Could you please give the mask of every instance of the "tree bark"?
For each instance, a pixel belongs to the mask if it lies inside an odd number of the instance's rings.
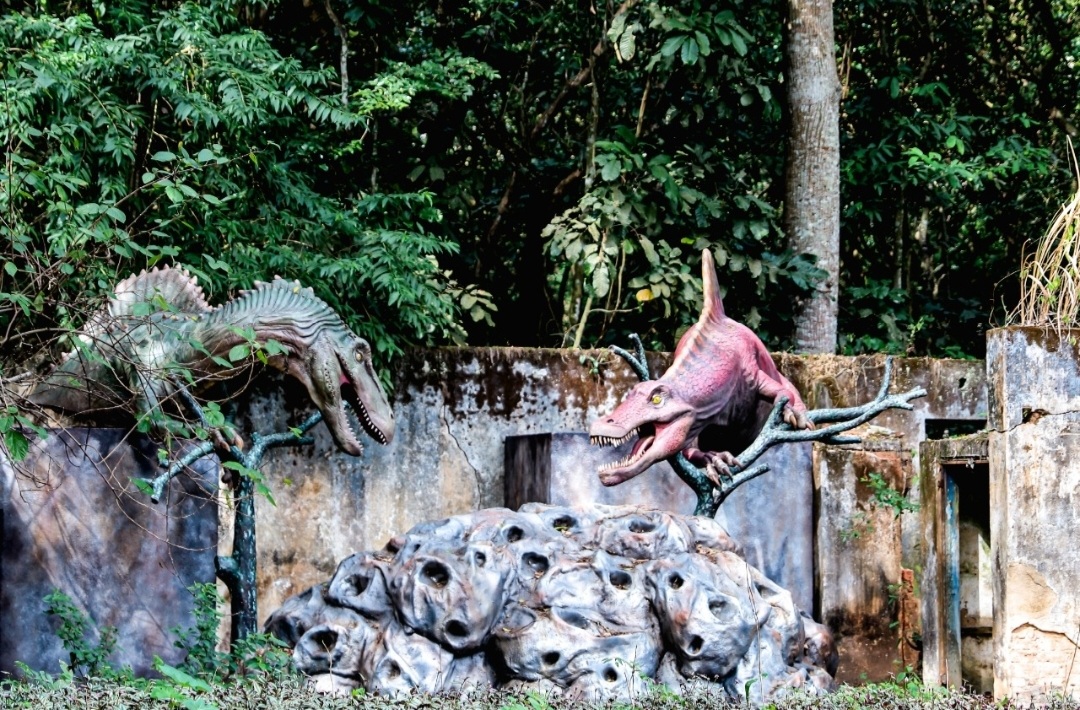
[[[831,0],[789,0],[786,52],[788,68],[786,80],[790,127],[786,163],[784,226],[793,252],[817,255],[817,265],[828,274],[807,299],[800,304],[796,316],[796,348],[801,353],[834,353],[837,345],[839,261],[839,112],[840,87],[835,54],[832,5]]]

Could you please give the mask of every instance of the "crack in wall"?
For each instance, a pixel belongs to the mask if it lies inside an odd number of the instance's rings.
[[[1072,409],[1056,412],[1049,412],[1040,408],[1034,408],[1024,407],[1022,417],[1020,422],[1004,429],[996,428],[989,429],[992,433],[1007,434],[1013,433],[1016,429],[1029,424],[1035,424],[1045,418],[1051,418],[1063,417],[1072,415],[1076,416],[1080,415],[1080,410]]]
[[[468,454],[450,427],[450,409],[449,405],[444,405],[441,418],[446,428],[446,432],[461,453],[466,463],[473,473],[476,487],[476,501],[477,507],[487,507],[482,505],[482,493],[484,489],[484,481],[479,469],[472,462],[469,458]]]

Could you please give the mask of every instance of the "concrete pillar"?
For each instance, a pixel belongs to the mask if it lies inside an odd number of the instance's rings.
[[[834,630],[841,661],[836,680],[851,683],[883,681],[915,662],[915,649],[907,643],[918,615],[909,600],[912,590],[902,565],[901,512],[881,503],[872,484],[872,474],[898,494],[905,494],[911,478],[912,457],[897,438],[868,439],[863,445],[841,447],[814,445],[814,472],[816,519],[815,565],[817,602],[814,616]]]
[[[1080,691],[1080,663],[1076,663],[1080,613],[1080,471],[1080,331],[1013,327],[988,332],[987,363],[989,394],[991,530],[994,589],[994,696],[1024,703],[1044,693],[1059,691],[1074,694]]]

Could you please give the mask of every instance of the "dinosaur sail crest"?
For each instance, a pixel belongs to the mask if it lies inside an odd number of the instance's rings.
[[[702,257],[703,304],[701,319],[721,320],[725,317],[725,313],[720,295],[719,287],[713,257],[710,250],[704,249]]]

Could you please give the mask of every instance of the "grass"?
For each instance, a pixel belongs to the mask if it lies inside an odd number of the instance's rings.
[[[412,695],[391,699],[359,694],[343,697],[321,695],[308,688],[303,678],[291,674],[251,678],[237,683],[214,685],[199,691],[186,687],[182,693],[165,698],[149,689],[114,680],[61,678],[50,683],[39,679],[33,682],[7,681],[0,683],[0,707],[45,710],[136,708],[271,708],[283,710],[301,710],[345,708],[369,708],[373,710],[612,710],[639,708],[653,710],[714,710],[745,708],[745,704],[730,701],[717,694],[693,689],[685,697],[661,688],[642,696],[631,703],[576,703],[533,693],[515,694],[492,691],[462,695]],[[1032,704],[994,703],[984,697],[941,689],[927,690],[914,681],[906,684],[890,683],[843,687],[832,695],[821,697],[791,695],[765,708],[801,710],[856,710],[860,708],[973,710],[995,708],[1041,707],[1055,710],[1080,709],[1080,702],[1058,696],[1050,696]]]
[[[1010,322],[1028,326],[1041,326],[1061,329],[1074,327],[1080,324],[1080,237],[1077,230],[1080,225],[1080,169],[1074,153],[1070,150],[1074,171],[1077,177],[1077,190],[1070,200],[1061,207],[1047,231],[1037,243],[1033,252],[1025,246],[1021,261],[1020,302],[1009,318]]]

